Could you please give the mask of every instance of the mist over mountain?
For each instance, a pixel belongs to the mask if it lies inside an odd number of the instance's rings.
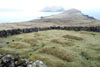
[[[42,10],[42,12],[61,12],[66,10],[62,7],[58,6],[50,6],[52,7],[47,7]]]

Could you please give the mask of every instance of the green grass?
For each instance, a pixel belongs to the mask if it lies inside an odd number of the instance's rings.
[[[66,50],[55,47],[47,47],[49,48],[45,48],[41,51],[39,52],[44,53],[46,53],[57,57],[63,60],[70,62],[74,61],[75,57],[73,53]]]
[[[29,48],[30,45],[20,42],[11,42],[8,46],[12,48],[22,49],[23,48]]]
[[[56,30],[51,30],[47,31],[43,31],[30,33],[26,33],[12,36],[10,36],[6,38],[0,38],[0,46],[3,46],[0,49],[0,53],[4,54],[8,54],[9,53],[14,55],[18,55],[22,57],[26,58],[33,61],[40,60],[41,60],[49,67],[100,67],[100,33],[94,32],[78,31],[79,32],[72,31]]]

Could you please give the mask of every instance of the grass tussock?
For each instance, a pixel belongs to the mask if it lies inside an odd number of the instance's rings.
[[[9,47],[14,48],[18,48],[18,49],[22,48],[26,48],[29,47],[29,46],[23,43],[17,42],[11,42],[9,45]]]
[[[65,45],[69,46],[73,46],[74,45],[70,42],[65,41],[67,40],[56,39],[52,39],[54,40],[51,40],[51,42],[59,44],[63,46],[67,46]]]
[[[90,46],[97,46],[97,44],[91,43],[87,44]]]
[[[93,43],[89,43],[88,45],[88,49],[89,48],[96,51],[100,51],[100,49],[99,44]]]
[[[66,50],[54,47],[47,47],[49,48],[45,48],[40,52],[50,54],[59,58],[63,60],[65,60],[69,62],[74,61],[75,57],[73,54],[73,53],[66,51]]]
[[[100,55],[94,55],[96,56],[92,56],[92,58],[100,61]]]
[[[28,39],[24,39],[24,42],[31,44],[37,44],[37,40],[32,38]]]
[[[84,34],[95,35],[97,35],[93,32],[90,32],[82,31],[79,33]]]
[[[45,55],[41,54],[43,55],[39,54],[37,54],[35,55],[30,57],[29,60],[33,61],[34,63],[36,60],[40,60],[44,62],[47,66],[48,67],[65,67],[62,65],[64,65],[63,61],[60,60],[55,58],[55,57],[49,55]],[[55,59],[57,60],[54,60]]]
[[[16,56],[18,53],[13,50],[9,49],[6,48],[6,49],[1,48],[0,51],[0,53],[4,55],[8,54],[12,54]]]
[[[63,37],[65,38],[77,40],[83,40],[83,38],[81,37],[70,35],[64,35]]]

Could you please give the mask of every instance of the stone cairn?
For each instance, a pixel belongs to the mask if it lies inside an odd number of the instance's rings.
[[[26,59],[24,59],[20,57],[15,57],[10,54],[8,54],[4,56],[0,54],[0,67],[47,67],[42,61],[38,60],[34,62],[30,61]]]

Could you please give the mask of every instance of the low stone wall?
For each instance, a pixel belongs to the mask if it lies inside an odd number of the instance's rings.
[[[49,30],[68,30],[81,31],[89,31],[96,32],[100,32],[100,26],[92,27],[80,27],[82,26],[78,27],[65,27],[55,26],[51,26],[53,27],[49,27],[39,28],[31,28],[19,29],[5,30],[0,31],[0,37],[5,37],[18,34],[26,33],[35,32]]]

